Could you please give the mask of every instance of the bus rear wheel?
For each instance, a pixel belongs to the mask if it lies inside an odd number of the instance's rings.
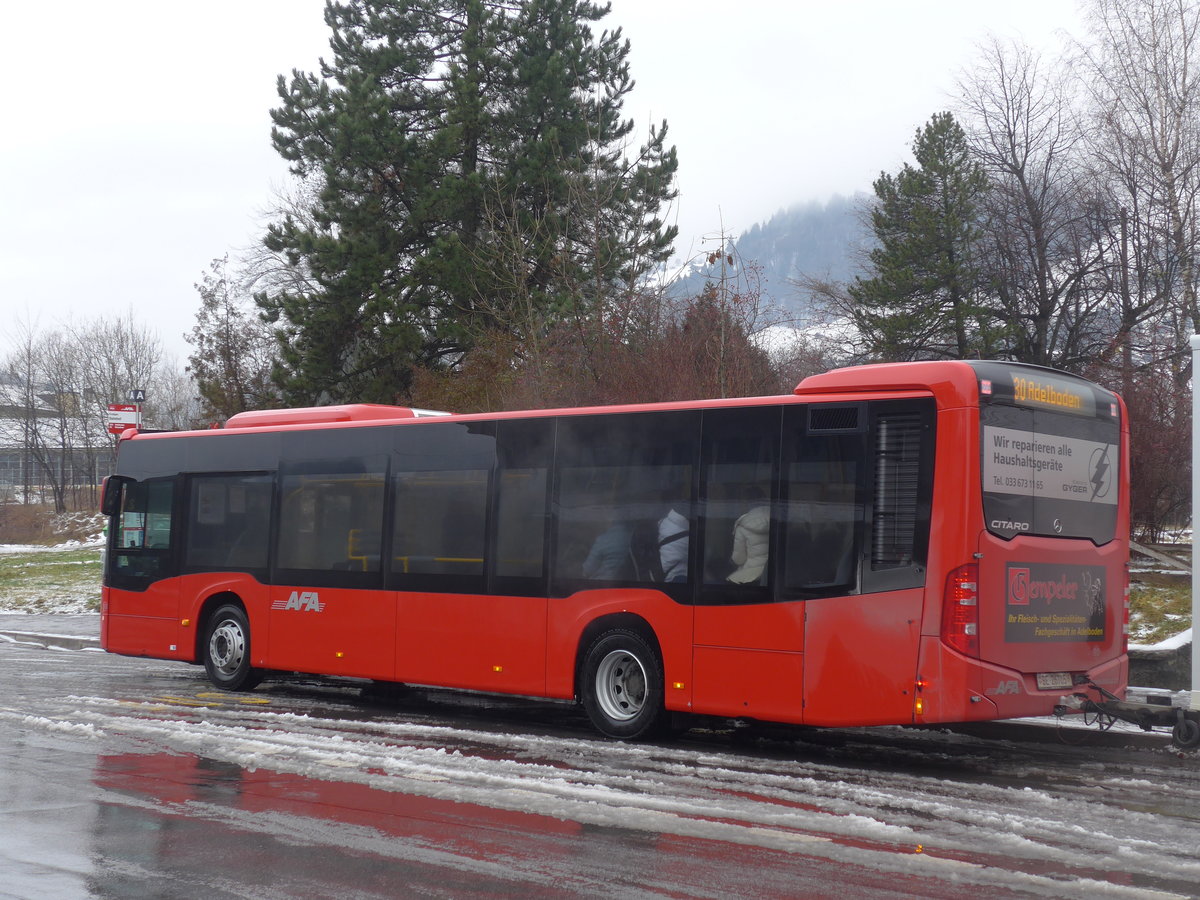
[[[228,604],[218,608],[210,619],[203,646],[203,654],[205,669],[209,679],[216,687],[231,691],[250,691],[259,684],[262,678],[262,673],[250,665],[250,630],[246,614],[239,606]]]
[[[622,629],[607,632],[593,642],[585,655],[582,668],[582,699],[585,710],[592,724],[605,736],[625,740],[634,740],[652,737],[662,732],[669,717],[664,707],[663,666],[655,649],[638,633]]]

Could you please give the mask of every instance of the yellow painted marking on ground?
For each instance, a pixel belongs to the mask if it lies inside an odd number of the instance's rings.
[[[209,705],[208,703],[188,698],[174,697],[157,697],[156,700],[176,705],[182,705],[194,707],[200,707]]]

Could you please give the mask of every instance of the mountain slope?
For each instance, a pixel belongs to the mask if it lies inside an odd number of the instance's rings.
[[[761,273],[761,289],[763,296],[788,313],[804,313],[805,299],[792,282],[801,276],[846,282],[861,272],[864,249],[870,246],[870,231],[860,220],[859,212],[864,199],[836,196],[827,203],[809,202],[780,210],[764,223],[757,224],[733,241],[734,256],[745,265],[757,265]],[[694,265],[675,283],[672,291],[678,295],[693,295],[716,276],[715,267]]]

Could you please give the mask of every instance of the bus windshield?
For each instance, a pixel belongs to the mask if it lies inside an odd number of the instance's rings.
[[[987,530],[1005,539],[1024,534],[1069,538],[1086,538],[1101,546],[1115,538],[1118,499],[1117,476],[1120,470],[1120,407],[1114,394],[1060,372],[1014,371],[1001,364],[975,364],[980,383],[981,474]]]

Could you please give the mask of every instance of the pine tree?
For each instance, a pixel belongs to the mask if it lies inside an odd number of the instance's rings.
[[[994,319],[987,308],[977,248],[981,235],[977,215],[977,202],[988,186],[980,164],[972,159],[964,133],[950,113],[939,113],[917,132],[913,148],[918,168],[907,164],[895,176],[883,172],[874,184],[876,202],[871,212],[871,223],[878,245],[869,255],[875,274],[850,286],[855,323],[866,339],[871,353],[883,359],[962,358],[992,353],[997,337]]]
[[[480,332],[513,329],[514,308],[534,309],[536,323],[600,302],[614,286],[635,280],[667,256],[676,232],[657,219],[659,207],[674,196],[675,154],[664,146],[665,124],[631,160],[626,158],[631,124],[619,116],[630,87],[627,44],[616,31],[594,36],[591,27],[608,9],[582,0],[529,0],[515,5],[494,0],[356,0],[327,6],[333,56],[318,75],[297,72],[278,83],[283,105],[274,111],[273,142],[298,176],[321,184],[310,216],[280,218],[266,234],[266,246],[304,269],[317,290],[267,291],[255,298],[283,337],[277,378],[288,402],[392,401],[409,390],[414,368],[458,362]]]

